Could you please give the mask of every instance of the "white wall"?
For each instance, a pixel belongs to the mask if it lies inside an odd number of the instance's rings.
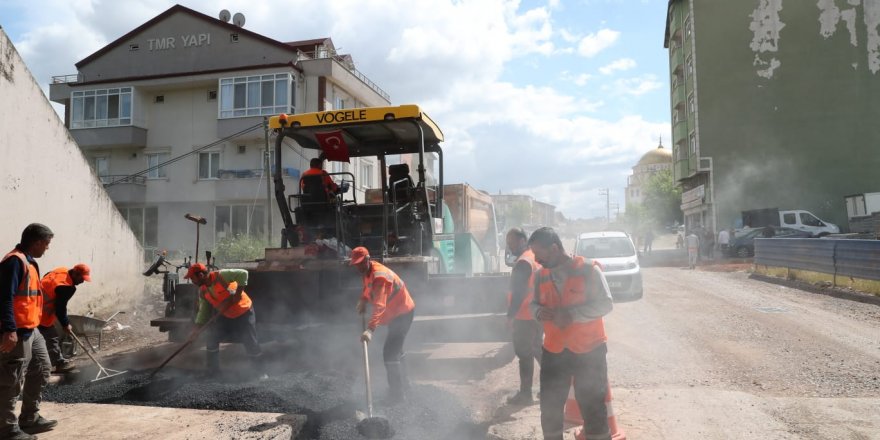
[[[0,29],[0,146],[0,195],[4,212],[0,219],[0,247],[4,253],[19,242],[21,232],[28,223],[37,222],[48,225],[56,235],[44,257],[38,260],[43,274],[58,266],[71,266],[82,261],[92,266],[92,282],[81,285],[70,306],[72,313],[83,314],[92,309],[100,318],[113,311],[131,308],[144,294],[143,251],[64,126],[3,30]]]

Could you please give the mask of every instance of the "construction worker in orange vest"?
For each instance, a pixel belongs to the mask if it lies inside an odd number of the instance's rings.
[[[206,347],[206,363],[207,375],[214,376],[220,373],[219,356],[219,345],[225,339],[231,339],[242,342],[256,374],[259,379],[267,378],[260,360],[262,353],[257,337],[255,324],[256,320],[251,299],[243,289],[248,284],[248,271],[241,269],[227,269],[210,272],[204,264],[197,263],[190,266],[184,278],[199,286],[199,308],[190,338],[210,320],[213,313],[221,313],[208,331]]]
[[[540,396],[541,424],[545,440],[562,440],[563,434],[564,406],[573,381],[574,393],[584,421],[584,432],[586,440],[611,440],[605,399],[608,386],[606,354],[606,335],[602,317],[612,310],[612,298],[602,270],[582,257],[571,257],[566,254],[560,238],[552,228],[544,227],[532,233],[528,243],[542,269],[536,274],[534,296],[530,307],[536,319],[544,324],[544,340],[540,376]]]
[[[323,168],[323,158],[314,158],[310,160],[310,168],[302,173],[300,181],[300,191],[304,191],[304,182],[302,178],[309,176],[313,176],[318,175],[322,176],[323,186],[328,198],[328,200],[336,195],[339,190],[339,186],[333,181],[331,177]]]
[[[42,388],[49,382],[51,365],[44,338],[36,329],[40,323],[43,303],[38,263],[34,260],[43,256],[55,234],[45,225],[34,223],[27,226],[21,234],[21,240],[12,251],[7,253],[0,264],[0,355],[0,439],[27,440],[37,438],[31,434],[52,430],[57,425],[57,421],[44,419],[39,413]],[[16,419],[14,409],[20,394],[22,403],[20,416]]]
[[[357,247],[352,250],[350,263],[363,277],[363,291],[356,308],[358,314],[364,315],[368,303],[372,305],[372,314],[361,336],[361,341],[370,342],[373,334],[379,325],[386,325],[390,328],[383,348],[383,357],[389,385],[389,395],[386,403],[391,405],[403,402],[406,398],[405,393],[409,386],[404,359],[403,345],[413,320],[415,304],[402,280],[391,270],[380,263],[371,260],[368,250],[364,247]]]
[[[520,388],[518,393],[508,398],[508,403],[514,405],[529,405],[533,403],[532,390],[535,360],[540,361],[542,338],[542,325],[533,318],[530,308],[533,296],[535,274],[542,268],[535,260],[534,254],[528,247],[528,235],[520,228],[511,228],[506,235],[507,249],[510,255],[517,257],[512,266],[509,299],[509,305],[507,314],[508,326],[512,332],[512,339],[514,350],[519,362]]]
[[[66,267],[59,267],[46,274],[41,281],[41,285],[44,297],[41,321],[38,329],[45,339],[49,356],[55,373],[61,373],[72,370],[76,367],[72,361],[64,358],[60,346],[60,336],[55,328],[56,316],[64,331],[69,334],[73,332],[67,313],[67,304],[75,293],[78,285],[86,281],[91,281],[89,266],[81,262],[70,269]]]

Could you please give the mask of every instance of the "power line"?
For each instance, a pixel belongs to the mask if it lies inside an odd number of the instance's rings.
[[[173,158],[159,164],[141,171],[121,178],[113,181],[105,185],[105,188],[121,183],[129,182],[132,178],[144,175],[150,172],[179,161],[193,154],[198,153],[212,147],[231,139],[248,133],[262,127],[262,122],[260,123],[235,133],[189,152]]]

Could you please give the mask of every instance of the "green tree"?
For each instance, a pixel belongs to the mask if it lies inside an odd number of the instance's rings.
[[[258,258],[262,258],[265,253],[266,243],[264,239],[245,234],[239,234],[225,237],[218,242],[214,253],[218,264],[222,264],[232,262],[237,262],[252,261]]]
[[[663,170],[651,176],[645,186],[643,187],[645,215],[646,219],[656,226],[660,226],[672,224],[676,221],[681,222],[683,217],[680,207],[681,203],[681,192],[680,188],[676,187],[671,170]]]

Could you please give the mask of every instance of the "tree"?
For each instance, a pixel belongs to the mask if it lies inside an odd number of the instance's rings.
[[[657,226],[674,224],[677,220],[680,224],[683,218],[681,208],[681,192],[680,188],[676,187],[671,170],[663,170],[651,176],[646,184],[643,188],[645,213],[646,220],[651,222]]]
[[[219,264],[234,262],[240,262],[251,261],[264,256],[266,243],[264,239],[245,234],[238,234],[234,235],[230,235],[220,240],[216,245],[216,249],[214,253]]]

